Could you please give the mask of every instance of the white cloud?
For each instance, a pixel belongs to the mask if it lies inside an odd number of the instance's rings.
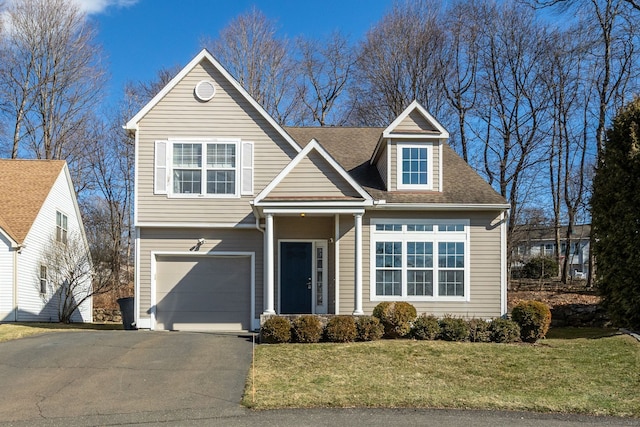
[[[72,0],[77,4],[81,11],[89,15],[102,13],[107,9],[111,7],[115,7],[119,8],[132,6],[140,0]]]

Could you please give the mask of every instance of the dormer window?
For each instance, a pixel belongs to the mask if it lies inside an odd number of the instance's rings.
[[[397,145],[397,165],[398,189],[406,189],[429,190],[433,189],[433,147],[431,143],[418,143],[406,144],[402,143]]]

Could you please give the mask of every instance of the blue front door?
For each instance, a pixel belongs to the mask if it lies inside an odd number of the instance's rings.
[[[312,242],[280,242],[280,300],[281,304],[280,311],[281,314],[296,314],[311,313],[312,293]]]

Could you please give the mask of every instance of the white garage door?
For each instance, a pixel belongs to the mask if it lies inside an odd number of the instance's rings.
[[[246,256],[158,256],[156,266],[156,328],[167,330],[203,330],[238,331],[250,329],[251,307],[251,258]]]

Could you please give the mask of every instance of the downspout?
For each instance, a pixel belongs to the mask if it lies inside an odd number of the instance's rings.
[[[265,308],[265,292],[264,288],[266,283],[267,267],[267,259],[266,255],[267,245],[266,239],[265,230],[261,228],[260,223],[260,217],[256,208],[253,201],[250,202],[255,219],[255,227],[258,231],[262,233],[263,237],[263,290],[263,294],[262,313]],[[260,319],[258,319],[258,330],[260,327]],[[252,313],[252,319],[254,319],[255,313]]]
[[[507,275],[508,269],[507,262],[507,226],[511,209],[507,209],[502,213],[501,236],[501,306],[501,316],[507,316],[507,295],[508,279]]]

